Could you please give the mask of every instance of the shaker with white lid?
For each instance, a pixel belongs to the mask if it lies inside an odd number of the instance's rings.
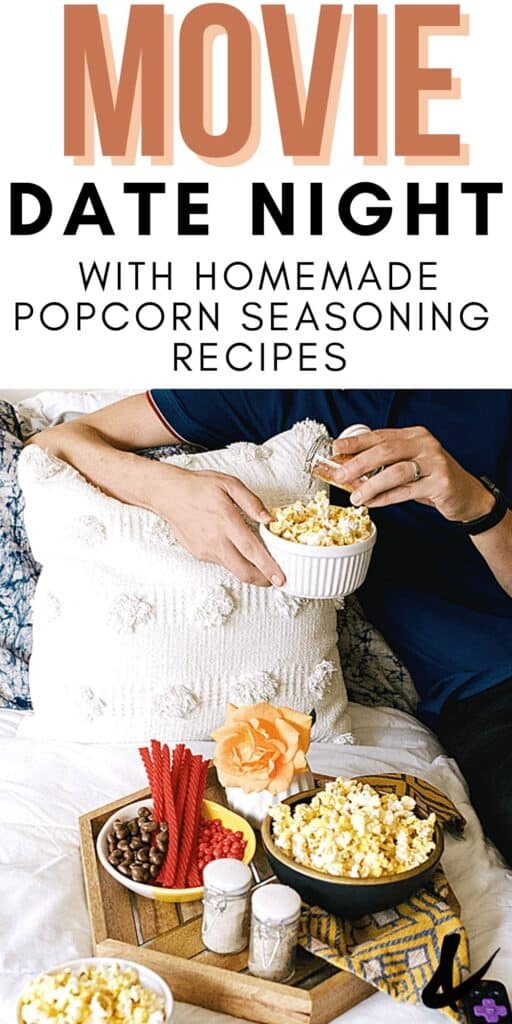
[[[301,900],[299,894],[291,887],[275,883],[271,883],[262,886],[253,892],[251,904],[252,908],[249,959],[249,972],[255,976],[274,981],[285,982],[292,978],[295,968],[295,958],[301,908]]]
[[[244,863],[233,858],[220,858],[205,865],[203,876],[204,890],[203,907],[202,938],[206,947],[215,953],[226,954],[239,952],[247,946],[249,933],[249,896],[252,883],[252,877],[249,867]]]

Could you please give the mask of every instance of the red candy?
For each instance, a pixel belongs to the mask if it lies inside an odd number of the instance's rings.
[[[246,842],[241,831],[234,831],[222,825],[221,820],[217,819],[201,819],[199,831],[199,841],[197,851],[197,866],[201,873],[206,865],[215,859],[226,858],[231,858],[242,860],[246,846]]]

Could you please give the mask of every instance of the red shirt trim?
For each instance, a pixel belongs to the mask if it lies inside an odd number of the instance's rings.
[[[179,440],[187,444],[192,443],[180,435],[177,431],[167,420],[152,398],[150,391],[146,391],[145,395],[152,409],[159,419],[162,424]]]

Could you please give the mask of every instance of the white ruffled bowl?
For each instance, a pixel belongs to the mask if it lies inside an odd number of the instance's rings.
[[[301,772],[296,772],[288,789],[284,791],[274,794],[267,790],[256,792],[247,793],[240,787],[225,787],[226,799],[229,807],[245,819],[254,829],[259,829],[266,817],[270,806],[298,793],[305,792],[315,787],[314,777],[309,769]]]
[[[286,576],[286,581],[281,589],[293,596],[314,599],[332,599],[344,597],[356,591],[363,583],[367,574],[377,536],[376,526],[372,522],[370,535],[367,539],[348,545],[336,545],[325,547],[310,546],[281,538],[260,524],[260,534],[265,545]]]

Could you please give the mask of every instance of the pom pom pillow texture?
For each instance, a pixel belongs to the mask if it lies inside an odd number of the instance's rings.
[[[261,588],[242,584],[222,567],[197,560],[175,542],[170,524],[149,511],[120,503],[89,484],[75,469],[32,444],[19,457],[19,476],[26,503],[25,521],[34,556],[42,565],[33,606],[33,652],[30,667],[30,684],[34,713],[23,718],[20,735],[90,741],[140,742],[155,734],[178,740],[204,739],[223,722],[227,703],[245,704],[266,701],[317,714],[312,738],[351,743],[347,699],[337,648],[336,609],[333,602],[294,599],[274,588]],[[306,453],[323,426],[306,420],[260,446],[243,442],[219,451],[194,454],[186,452],[163,459],[191,470],[209,469],[238,476],[268,507],[285,504],[304,496],[310,482],[303,469]]]
[[[27,438],[37,431],[57,422],[71,419],[123,397],[123,393],[113,392],[84,393],[44,392],[15,406],[0,398],[0,708],[25,711],[31,708],[31,698],[29,686],[29,664],[32,646],[32,600],[40,568],[32,554],[24,524],[24,501],[18,481],[18,460]],[[144,452],[148,457],[159,459],[180,450],[182,446],[171,445]]]

